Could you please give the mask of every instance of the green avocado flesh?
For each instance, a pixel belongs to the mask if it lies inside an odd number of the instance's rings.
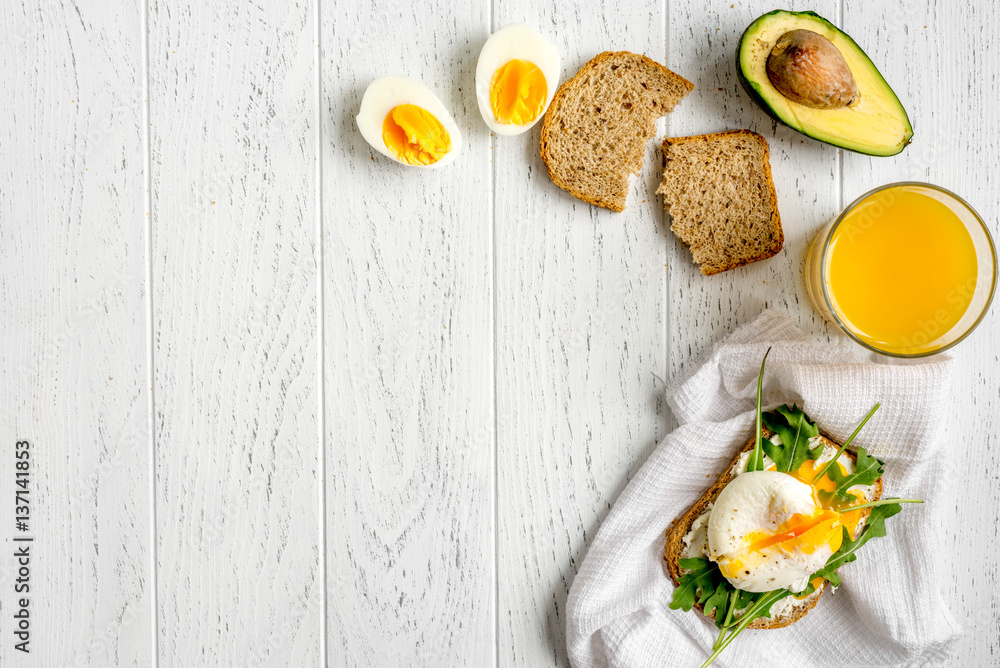
[[[851,38],[825,19],[812,12],[795,12],[776,10],[758,18],[744,31],[737,48],[737,69],[740,82],[754,101],[773,118],[810,137],[835,146],[869,155],[888,156],[898,154],[910,143],[913,131],[906,112],[896,96],[867,55]],[[787,32],[798,29],[808,30],[826,37],[843,56],[858,86],[859,99],[851,105],[834,109],[816,109],[798,103],[786,97],[771,83],[766,70],[767,59],[778,39]]]

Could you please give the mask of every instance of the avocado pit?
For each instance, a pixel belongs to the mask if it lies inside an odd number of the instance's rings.
[[[818,33],[803,29],[796,29],[784,33],[778,39],[767,58],[766,67],[767,76],[774,87],[788,99],[813,109],[836,109],[854,104],[859,98],[858,87],[849,66],[841,53],[831,41]]]

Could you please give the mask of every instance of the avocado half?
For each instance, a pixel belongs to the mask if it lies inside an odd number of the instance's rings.
[[[889,156],[899,154],[911,141],[913,130],[905,110],[894,92],[862,49],[847,35],[825,19],[812,12],[793,12],[785,10],[775,10],[756,19],[744,32],[737,47],[737,71],[740,82],[752,99],[770,116],[807,136],[838,147],[869,155]],[[767,59],[778,39],[787,32],[799,29],[807,30],[820,34],[831,42],[843,56],[856,82],[860,94],[857,100],[848,106],[834,109],[818,109],[802,105],[784,96],[770,81],[766,69]]]

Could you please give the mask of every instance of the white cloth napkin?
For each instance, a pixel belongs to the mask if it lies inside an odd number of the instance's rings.
[[[567,643],[573,667],[698,667],[708,657],[717,629],[696,611],[669,610],[674,588],[662,563],[666,527],[698,498],[752,434],[756,381],[762,357],[770,345],[763,392],[764,410],[795,402],[838,442],[847,437],[876,402],[883,404],[854,442],[885,462],[884,496],[923,498],[926,504],[909,504],[886,522],[888,537],[872,539],[858,551],[858,560],[839,569],[844,584],[823,594],[816,608],[800,621],[781,630],[749,630],[740,635],[712,665],[720,668],[739,666],[928,666],[945,660],[960,629],[938,590],[948,564],[939,540],[942,513],[950,506],[942,427],[952,363],[945,354],[914,362],[877,363],[874,355],[862,360],[858,348],[815,343],[775,311],[768,311],[730,335],[697,370],[671,382],[666,395],[680,426],[663,440],[617,500],[594,539],[568,596]]]

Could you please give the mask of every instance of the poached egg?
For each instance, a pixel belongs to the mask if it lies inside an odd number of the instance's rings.
[[[827,476],[815,479],[824,463],[808,460],[797,471],[787,472],[768,470],[742,473],[731,480],[716,499],[707,522],[708,557],[717,563],[723,576],[736,588],[751,592],[765,592],[783,588],[797,594],[807,588],[812,574],[821,569],[842,544],[844,527],[854,536],[863,511],[843,511],[849,504],[840,502],[832,493],[834,482]],[[863,503],[864,494],[852,489],[859,500],[853,503]],[[834,465],[845,469],[839,461]]]

